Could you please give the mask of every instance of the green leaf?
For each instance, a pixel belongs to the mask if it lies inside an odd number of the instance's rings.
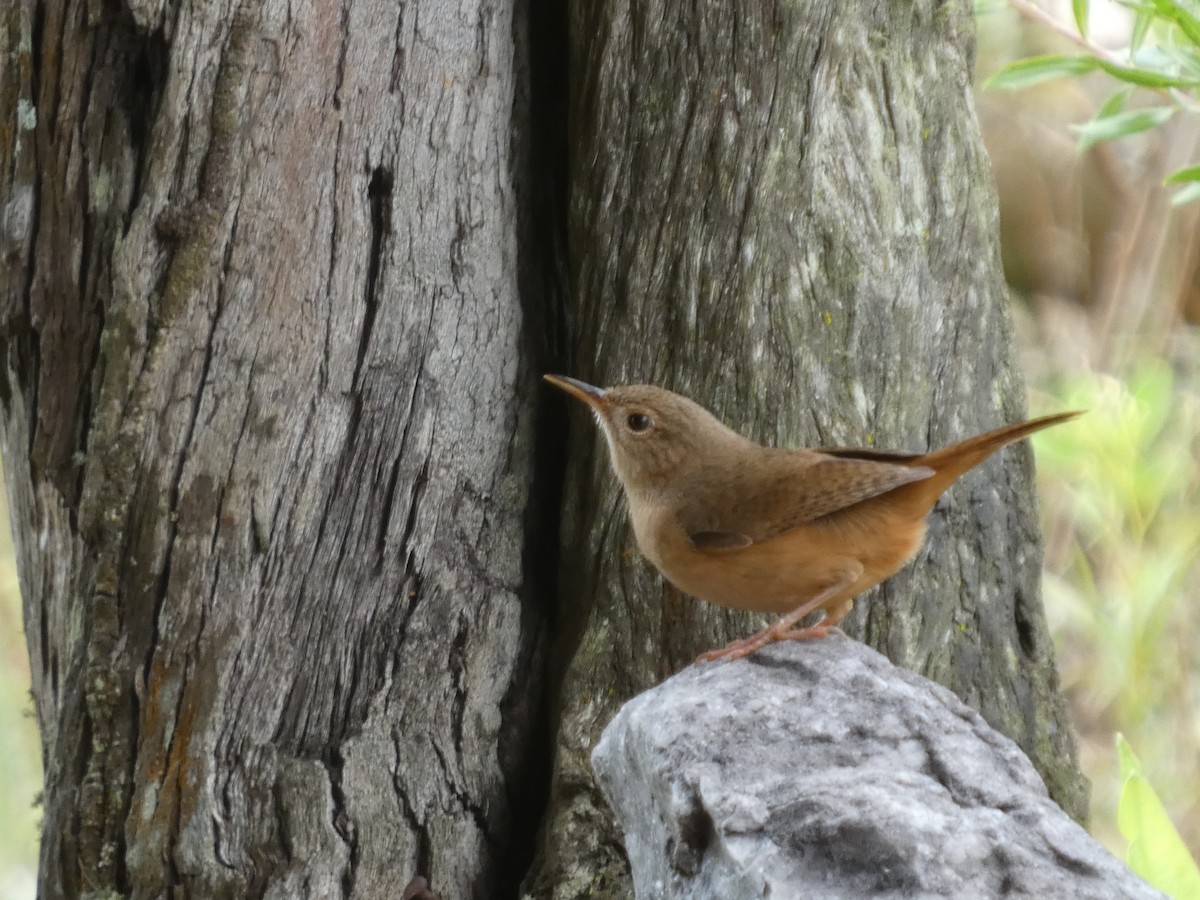
[[[1009,89],[1024,88],[1057,78],[1083,75],[1096,70],[1102,65],[1099,60],[1091,56],[1067,55],[1046,55],[1027,58],[1009,64],[993,75],[985,82],[984,87],[988,89],[1003,88]]]
[[[1076,25],[1081,35],[1086,37],[1089,17],[1089,5],[1088,0],[1072,0],[1072,7]]]
[[[1125,85],[1120,88],[1111,95],[1104,103],[1097,112],[1095,118],[1101,119],[1110,117],[1122,111],[1128,98],[1134,90],[1134,86],[1130,85]]]
[[[1135,17],[1131,33],[1130,44],[1130,54],[1136,52],[1142,45],[1154,19],[1153,9],[1139,4]]]
[[[1154,12],[1154,5],[1148,0],[1115,0],[1116,4],[1132,11],[1136,13],[1141,12]]]
[[[1141,773],[1140,761],[1136,756],[1131,746],[1122,733],[1118,732],[1115,737],[1115,741],[1117,750],[1120,776],[1123,782],[1132,775]]]
[[[1103,60],[1096,60],[1096,65],[1115,77],[1128,83],[1149,87],[1158,88],[1180,87],[1189,88],[1200,85],[1200,80],[1192,78],[1151,71],[1147,69],[1119,65]]]
[[[1192,44],[1200,44],[1200,20],[1193,15],[1181,4],[1172,0],[1153,0],[1155,6],[1160,15],[1165,18],[1174,21]]]
[[[1153,886],[1166,893],[1176,900],[1197,900],[1200,896],[1200,869],[1188,852],[1178,832],[1171,822],[1157,794],[1142,773],[1140,762],[1123,736],[1118,734],[1116,739],[1122,782],[1117,815],[1119,829],[1129,844],[1126,860],[1132,870]]]
[[[1079,150],[1085,150],[1097,143],[1117,139],[1148,130],[1164,123],[1171,118],[1175,110],[1170,107],[1151,107],[1144,109],[1135,110],[1095,119],[1081,126],[1071,126],[1079,135]]]
[[[1183,44],[1178,46],[1166,45],[1160,45],[1159,49],[1163,57],[1181,74],[1186,73],[1195,78],[1200,78],[1200,47]]]
[[[1200,181],[1200,164],[1194,165],[1182,168],[1172,173],[1164,180],[1164,184],[1175,184]]]
[[[1200,200],[1200,184],[1196,183],[1192,183],[1181,189],[1176,191],[1172,197],[1171,202],[1173,206],[1180,206]]]

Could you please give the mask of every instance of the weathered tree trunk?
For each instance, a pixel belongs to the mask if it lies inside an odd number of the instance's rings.
[[[582,3],[572,7],[570,247],[578,376],[602,384],[647,380],[693,396],[743,433],[780,445],[863,444],[921,450],[1024,416],[1023,386],[1015,370],[996,240],[996,203],[970,100],[974,26],[969,2],[673,3]],[[1040,557],[1028,449],[1017,449],[970,473],[934,510],[926,549],[909,569],[862,600],[846,627],[898,662],[949,687],[1028,753],[1056,800],[1078,819],[1086,814],[1086,787],[1079,773],[1039,598]],[[751,629],[749,618],[691,602],[664,585],[637,554],[605,449],[584,416],[572,413],[575,427],[565,497],[561,591],[564,619],[574,625],[578,646],[560,691],[555,777],[534,892],[537,896],[626,896],[629,892],[619,837],[593,782],[588,753],[619,705],[701,651]]]
[[[180,4],[143,0],[117,5],[20,1],[5,8],[0,68],[0,198],[5,279],[0,300],[0,429],[17,543],[46,772],[42,896],[117,891],[139,896],[395,896],[413,873],[425,874],[444,899],[512,896],[526,870],[549,775],[542,735],[558,728],[554,795],[531,885],[537,894],[629,893],[618,835],[593,783],[586,753],[621,701],[749,625],[751,621],[672,594],[634,553],[616,487],[593,433],[576,431],[559,548],[544,538],[538,511],[559,489],[552,442],[567,433],[565,406],[535,442],[533,359],[568,323],[578,375],[602,381],[654,381],[691,394],[755,437],[781,443],[874,442],[918,448],[1021,416],[995,243],[994,204],[969,104],[970,5],[821,3],[767,10],[758,4],[576,3],[571,24],[571,205],[566,224],[553,219],[556,92],[568,75],[553,5],[513,3]],[[934,514],[928,551],[849,623],[896,660],[946,683],[1030,753],[1059,801],[1079,816],[1083,799],[1040,611],[1027,456],[1017,453],[970,475]],[[573,307],[548,302],[564,232],[572,249]],[[542,709],[544,655],[553,663],[558,708]],[[559,609],[540,602],[552,569],[562,568]],[[555,653],[543,654],[548,622],[556,625]]]
[[[524,870],[539,808],[525,781],[540,690],[541,623],[525,561],[532,461],[530,337],[518,288],[522,143],[512,138],[514,113],[525,115],[512,2],[284,4],[261,0],[191,4],[133,0],[127,5],[19,0],[4,9],[0,153],[5,279],[0,300],[2,433],[46,772],[40,895],[227,896],[394,897],[418,870],[447,898],[511,896]]]

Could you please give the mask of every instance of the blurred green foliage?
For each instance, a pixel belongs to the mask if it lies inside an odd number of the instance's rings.
[[[7,498],[0,486],[0,786],[0,878],[0,900],[28,900],[35,897],[39,815],[34,803],[42,788],[39,743],[30,694],[30,676],[23,632],[18,581],[12,550]]]
[[[1077,78],[1103,70],[1117,85],[1090,122],[1075,126],[1081,151],[1101,141],[1116,140],[1162,126],[1177,113],[1200,116],[1200,10],[1194,0],[1114,0],[1133,16],[1127,44],[1115,52],[1092,40],[1089,34],[1090,0],[1073,0],[1073,29],[1059,22],[1030,0],[1008,0],[1008,6],[1078,45],[1083,52],[1042,54],[1013,61],[993,74],[984,84],[985,88],[1022,89],[1062,77]],[[1181,204],[1200,199],[1200,165],[1186,165],[1165,178],[1167,185],[1180,185],[1173,202]],[[1134,87],[1153,90],[1155,99],[1148,105],[1126,109]],[[976,3],[977,15],[994,13],[997,3]]]
[[[1176,900],[1200,900],[1200,871],[1170,820],[1159,797],[1142,773],[1140,762],[1123,736],[1118,733],[1116,742],[1122,782],[1117,821],[1121,832],[1129,844],[1127,859],[1131,868],[1148,882]]]
[[[1200,711],[1197,704],[1200,677],[1195,660],[1200,659],[1200,548],[1200,381],[1180,379],[1165,360],[1146,357],[1130,364],[1126,380],[1085,372],[1052,377],[1038,408],[1083,408],[1089,413],[1067,426],[1036,435],[1046,548],[1045,594],[1047,613],[1059,651],[1059,666],[1081,740],[1081,762],[1093,785],[1093,833],[1121,856],[1126,846],[1117,829],[1119,799],[1123,781],[1111,748],[1114,732],[1124,732],[1143,755],[1147,777],[1167,799],[1168,811],[1191,846],[1200,846]]]

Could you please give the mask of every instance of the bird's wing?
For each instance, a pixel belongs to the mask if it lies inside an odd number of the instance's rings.
[[[900,462],[912,457],[871,451],[835,450],[812,452],[804,457],[771,457],[753,471],[736,472],[728,479],[712,479],[721,487],[691,490],[679,511],[679,522],[697,549],[719,552],[738,549],[773,537],[805,523],[809,523],[909,483],[933,476],[932,468]]]

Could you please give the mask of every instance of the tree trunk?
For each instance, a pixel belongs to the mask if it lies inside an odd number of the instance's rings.
[[[48,898],[115,891],[138,896],[392,897],[419,871],[447,898],[510,896],[524,870],[539,809],[528,801],[544,629],[526,562],[533,460],[531,341],[518,284],[522,145],[512,139],[514,111],[525,115],[512,2],[291,4],[261,2],[102,4],[21,0],[5,9],[0,176],[4,231],[2,431],[46,774],[40,893]]]
[[[446,899],[513,896],[523,875],[538,895],[629,894],[618,835],[593,783],[587,753],[619,703],[706,649],[751,627],[751,618],[699,605],[667,589],[636,554],[601,446],[576,414],[568,482],[560,483],[565,406],[535,430],[534,376],[569,331],[573,373],[604,382],[651,380],[690,394],[754,437],[781,444],[873,442],[920,449],[1022,414],[995,247],[995,208],[970,107],[969,5],[821,3],[767,10],[755,4],[577,4],[571,16],[569,133],[561,135],[566,29],[553,3],[196,4],[128,0],[127,5],[19,1],[2,12],[0,173],[5,279],[0,297],[0,422],[46,773],[41,895],[392,897],[418,872]],[[1083,797],[1037,596],[1038,552],[1024,450],[969,475],[934,513],[928,551],[848,624],[896,660],[947,684],[1029,752],[1060,802],[1079,816]],[[547,735],[557,728],[554,794],[535,869],[527,872],[549,775]],[[558,248],[570,241],[572,305],[555,301]],[[571,207],[555,209],[562,144],[569,144]],[[545,533],[562,490],[561,545]],[[546,663],[558,707],[543,708]],[[558,568],[560,605],[545,602]]]
[[[970,99],[974,47],[972,9],[967,2],[673,3],[599,4],[585,1],[572,5],[570,248],[578,376],[599,384],[652,381],[697,399],[738,430],[768,444],[797,446],[866,445],[921,451],[1024,416],[1023,384],[1016,371],[997,246],[996,202]],[[1079,772],[1039,597],[1040,554],[1028,448],[1004,453],[964,478],[933,511],[926,548],[910,568],[861,600],[845,628],[904,665],[949,687],[1028,753],[1056,801],[1079,820],[1086,816],[1086,785]],[[750,631],[758,621],[682,598],[638,556],[605,448],[586,416],[572,412],[573,438],[566,489],[561,588],[564,620],[573,623],[579,644],[560,689],[555,778],[533,894],[560,897],[629,895],[620,839],[594,783],[588,756],[601,730],[624,701],[713,646]]]

